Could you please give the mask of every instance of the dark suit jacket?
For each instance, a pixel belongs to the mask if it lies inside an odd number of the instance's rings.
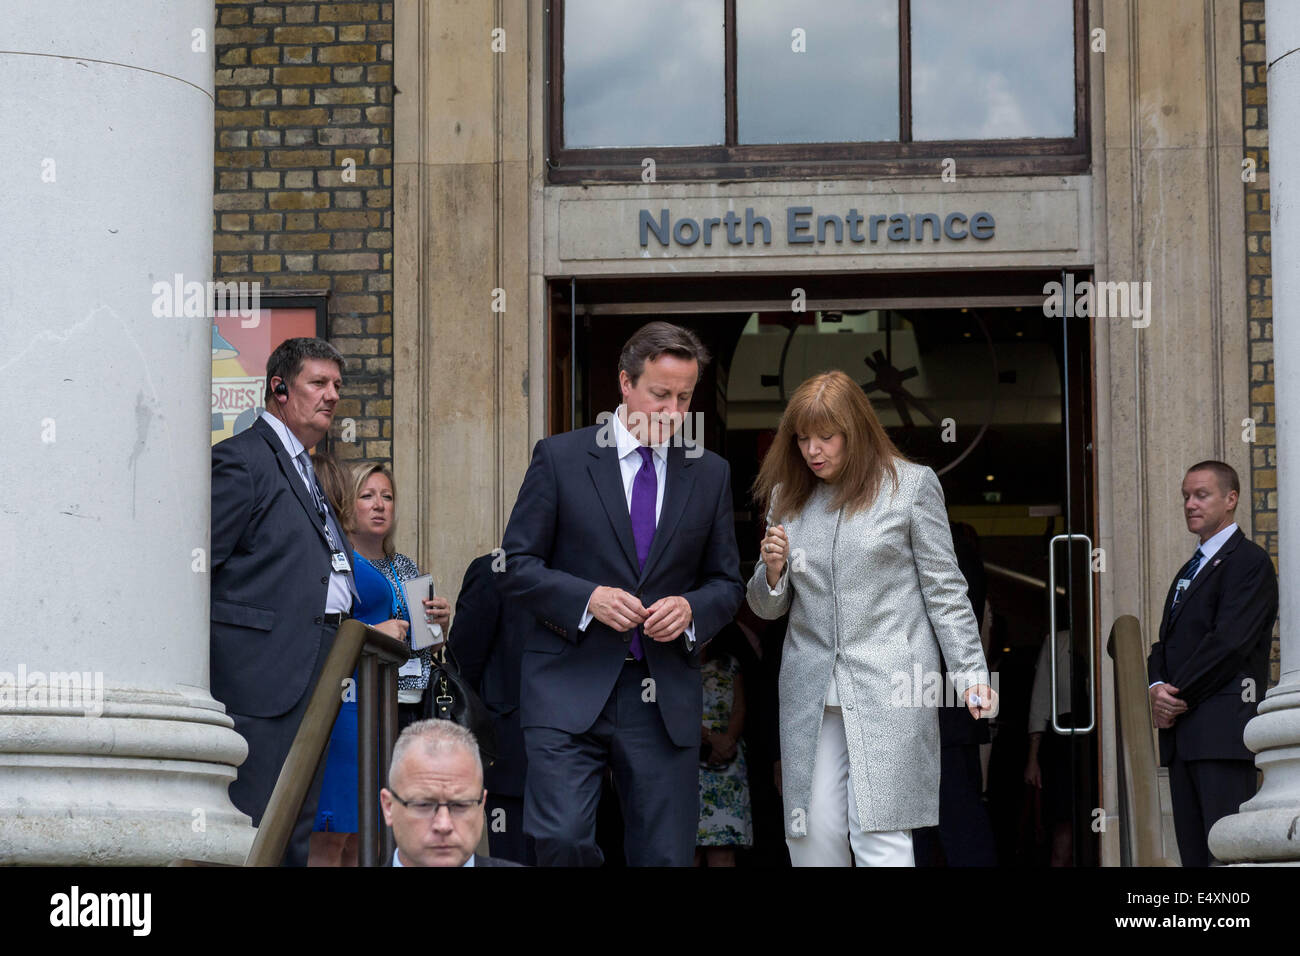
[[[635,594],[646,607],[665,596],[682,595],[692,608],[696,642],[693,652],[686,649],[684,636],[667,643],[644,640],[646,663],[655,682],[655,702],[674,745],[698,747],[702,709],[699,649],[733,618],[743,596],[735,536],[729,465],[707,449],[690,459],[682,446],[669,446],[662,510],[645,568],[640,572],[616,448],[597,445],[598,425],[538,441],[503,539],[507,563],[503,584],[506,595],[533,613],[535,620],[525,639],[521,676],[521,727],[546,726],[576,735],[587,731],[599,716],[622,670],[633,632],[619,633],[594,618],[584,633],[577,626],[596,586],[614,586]]]
[[[954,706],[940,706],[938,710],[941,747],[989,743],[991,739],[988,720],[977,720],[972,716],[959,695],[954,695]],[[954,550],[959,568],[968,585],[968,594],[976,621],[982,624],[987,592],[987,577],[977,539],[958,532],[953,534]],[[944,677],[944,704],[947,704],[947,666],[941,655]]]
[[[1172,759],[1254,759],[1243,741],[1243,733],[1267,687],[1268,654],[1278,607],[1277,579],[1269,555],[1237,530],[1198,573],[1175,608],[1171,608],[1176,579],[1169,590],[1157,640],[1148,657],[1148,681],[1165,681],[1180,689],[1178,695],[1190,708],[1176,720],[1173,729],[1159,731],[1161,763],[1167,766]],[[1253,681],[1254,695],[1243,695],[1247,679]]]
[[[259,418],[250,428],[217,444],[212,450],[211,589],[211,691],[230,711],[256,717],[275,717],[289,712],[307,691],[321,641],[319,624],[326,602],[331,567],[330,550],[317,511],[290,456],[271,427]]]
[[[526,759],[519,713],[521,659],[526,635],[533,625],[533,618],[514,601],[503,601],[500,584],[504,574],[492,571],[493,554],[485,554],[470,563],[459,592],[450,637],[450,646],[463,677],[477,693],[494,718],[498,755],[492,765],[484,768],[484,783],[490,794],[522,797],[526,772]]]

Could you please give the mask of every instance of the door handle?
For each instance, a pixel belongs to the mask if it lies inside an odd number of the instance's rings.
[[[1093,600],[1093,576],[1090,564],[1087,576],[1087,601],[1086,630],[1088,653],[1088,722],[1086,726],[1062,727],[1058,719],[1058,697],[1056,636],[1057,632],[1056,607],[1056,544],[1061,541],[1069,542],[1080,540],[1086,543],[1090,561],[1092,552],[1092,542],[1089,536],[1080,533],[1055,535],[1050,539],[1048,569],[1050,666],[1051,670],[1051,712],[1052,726],[1055,732],[1062,735],[1090,733],[1096,726],[1094,682],[1096,677],[1095,648],[1093,638],[1094,621]],[[1072,650],[1074,635],[1072,630],[1070,643]],[[1073,701],[1070,713],[1074,714]]]

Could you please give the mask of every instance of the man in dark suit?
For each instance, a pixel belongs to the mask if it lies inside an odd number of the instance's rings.
[[[940,706],[938,710],[941,752],[939,825],[912,831],[914,858],[917,866],[938,866],[941,858],[948,867],[989,867],[997,865],[995,842],[987,810],[982,802],[983,774],[980,753],[980,745],[991,742],[988,721],[974,719],[958,698],[956,706]],[[969,597],[976,621],[983,622],[987,591],[987,579],[977,533],[972,525],[951,522],[956,561],[967,583]],[[949,682],[947,667],[941,656],[945,690]]]
[[[728,463],[710,451],[675,440],[708,354],[693,332],[656,321],[638,330],[625,344],[618,366],[624,404],[599,424],[538,442],[502,542],[506,552],[505,593],[535,616],[522,653],[521,718],[527,755],[524,820],[541,865],[599,865],[603,858],[594,838],[602,770],[611,766],[623,813],[627,864],[691,866],[698,823],[698,754],[702,699],[699,648],[731,620],[742,599]]]
[[[1256,792],[1256,771],[1252,755],[1243,742],[1244,725],[1256,714],[1256,702],[1266,689],[1269,646],[1278,608],[1278,582],[1268,553],[1245,537],[1233,520],[1240,488],[1237,472],[1221,461],[1205,461],[1192,466],[1181,483],[1186,525],[1201,543],[1169,589],[1159,633],[1148,658],[1149,694],[1159,737],[1162,764],[1168,767],[1176,835],[1183,866],[1209,865],[1208,834],[1216,820],[1233,813]]]
[[[386,822],[392,829],[396,850],[387,865],[397,867],[515,867],[519,863],[476,854],[484,824],[484,803],[487,796],[478,742],[471,731],[446,719],[426,719],[406,726],[394,746],[388,774],[389,787],[380,790],[380,804]]]
[[[251,427],[212,448],[211,609],[211,680],[213,696],[224,703],[250,750],[229,790],[232,802],[258,826],[338,628],[348,615],[355,593],[347,541],[317,481],[308,451],[327,434],[339,394],[344,359],[333,346],[319,339],[295,338],[283,342],[267,360],[266,408]],[[305,865],[324,765],[322,760],[286,851],[285,865]]]
[[[530,865],[535,864],[535,855],[523,831],[523,798],[527,764],[519,713],[520,687],[520,665],[525,637],[534,619],[514,601],[504,601],[499,587],[505,566],[504,555],[498,552],[482,555],[469,564],[459,592],[449,643],[463,679],[473,688],[492,715],[498,754],[493,763],[484,769],[484,783],[488,791],[487,808],[490,847],[493,857]]]

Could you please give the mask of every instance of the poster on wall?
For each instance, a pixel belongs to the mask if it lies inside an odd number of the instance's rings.
[[[325,300],[299,299],[263,306],[251,316],[234,311],[217,313],[212,326],[211,425],[211,445],[249,428],[264,405],[267,360],[276,347],[287,339],[295,337],[324,337]]]

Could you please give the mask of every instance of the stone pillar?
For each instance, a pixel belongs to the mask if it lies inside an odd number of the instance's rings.
[[[1268,0],[1265,8],[1269,134],[1269,171],[1272,239],[1274,363],[1280,371],[1275,384],[1278,468],[1281,673],[1280,681],[1259,704],[1258,715],[1247,726],[1244,738],[1264,776],[1260,791],[1235,814],[1220,820],[1210,832],[1209,847],[1217,858],[1227,861],[1300,864],[1300,737],[1300,603],[1296,602],[1300,586],[1300,385],[1287,372],[1300,367],[1300,331],[1293,327],[1300,318],[1300,228],[1289,206],[1300,201],[1300,73],[1300,5],[1288,0]]]
[[[0,124],[6,133],[5,181],[0,194],[0,405],[5,418],[5,447],[0,459],[0,784],[0,864],[157,864],[181,857],[241,862],[255,832],[228,800],[227,787],[248,751],[209,690],[208,611],[210,323],[199,300],[177,315],[173,284],[207,283],[211,277],[213,166],[213,5],[211,0],[46,0],[0,3],[5,35],[0,61]]]
[[[394,443],[394,462],[401,501],[397,546],[433,575],[438,593],[454,601],[469,561],[498,546],[530,457],[529,394],[544,394],[544,376],[529,373],[529,318],[543,302],[541,279],[529,274],[540,237],[540,221],[530,216],[529,132],[542,112],[529,113],[530,35],[540,36],[543,5],[514,0],[497,3],[448,3],[443,0],[396,0],[394,11],[394,69],[399,94],[394,101]]]

